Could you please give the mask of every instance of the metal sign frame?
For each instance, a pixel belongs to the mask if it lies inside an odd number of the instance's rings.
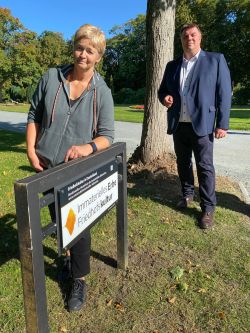
[[[55,232],[57,228],[58,221],[53,221],[42,229],[41,222],[40,211],[43,207],[47,206],[55,201],[54,193],[49,193],[41,197],[41,193],[47,192],[65,183],[65,179],[70,180],[76,179],[76,176],[86,171],[86,173],[115,159],[118,166],[118,199],[116,203],[117,247],[117,268],[126,269],[128,265],[127,215],[127,177],[126,154],[126,143],[116,143],[104,151],[98,152],[85,158],[74,160],[56,167],[18,181],[14,184],[19,242],[19,246],[22,276],[26,325],[26,329],[27,333],[49,333],[45,277],[43,247],[42,243],[43,239]]]

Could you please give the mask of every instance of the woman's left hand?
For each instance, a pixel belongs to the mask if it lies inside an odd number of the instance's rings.
[[[64,161],[67,162],[70,160],[75,159],[81,157],[85,157],[90,155],[91,153],[92,155],[93,150],[91,146],[92,145],[86,144],[79,146],[73,146],[69,148],[65,156],[65,157]]]

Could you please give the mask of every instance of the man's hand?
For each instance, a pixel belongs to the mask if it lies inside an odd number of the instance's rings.
[[[163,104],[165,107],[170,108],[172,106],[173,102],[173,97],[171,95],[167,95],[164,99]]]
[[[70,160],[82,157],[90,156],[88,155],[92,154],[93,150],[90,144],[83,144],[85,145],[77,146],[73,146],[69,148],[65,156],[65,157],[64,161],[67,162]]]
[[[227,130],[218,128],[216,128],[215,131],[215,138],[219,139],[225,137],[227,133]]]

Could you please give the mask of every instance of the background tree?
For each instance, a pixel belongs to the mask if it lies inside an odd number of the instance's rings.
[[[63,38],[62,33],[47,31],[45,31],[38,37],[39,45],[38,61],[40,65],[43,72],[52,67],[69,63],[73,61],[72,54],[73,54],[72,47],[72,43],[67,43]]]
[[[11,98],[17,101],[28,101],[30,98],[41,75],[41,67],[38,61],[37,56],[38,46],[38,42],[36,33],[26,30],[16,34],[16,42],[12,46],[9,53],[11,60],[11,70],[9,76],[11,79],[11,86],[9,90]]]
[[[203,32],[202,48],[208,51],[216,51],[224,53],[229,65],[234,86],[233,102],[237,104],[247,104],[250,100],[250,68],[249,64],[250,52],[250,0],[177,0],[176,5],[175,35],[174,46],[174,57],[181,55],[182,51],[179,37],[180,27],[186,22],[196,22],[200,25]],[[41,75],[50,67],[67,63],[72,61],[72,40],[65,41],[60,33],[45,31],[39,36],[25,28],[18,19],[13,17],[8,9],[0,7],[0,101],[2,96],[6,101],[10,98],[22,101],[27,101],[32,93]],[[115,26],[110,32],[112,37],[107,40],[107,50],[102,62],[98,64],[98,70],[105,78],[113,93],[115,102],[123,104],[143,104],[145,96],[146,68],[146,15],[139,15],[135,18],[130,20],[119,26]],[[154,6],[170,6],[173,1],[155,1]],[[164,33],[168,33],[168,22],[164,22]],[[157,33],[155,38],[157,42]]]
[[[19,20],[11,15],[10,10],[4,8],[0,8],[0,101],[2,101],[2,96],[4,93],[4,88],[11,86],[11,80],[9,76],[11,68],[10,50],[15,41],[15,37],[16,33],[22,31],[23,27]]]
[[[175,0],[148,0],[147,3],[146,28],[146,93],[144,117],[141,143],[136,154],[144,164],[150,163],[159,158],[164,158],[166,153],[170,151],[169,139],[166,133],[166,128],[167,122],[165,109],[158,100],[157,92],[161,82],[165,67],[168,61],[173,60],[173,46],[175,26],[175,9],[176,5]]]
[[[138,15],[136,19],[132,19],[120,26],[116,26],[109,32],[115,36],[107,40],[107,49],[104,58],[104,64],[105,78],[109,86],[113,86],[115,99],[117,98],[116,94],[123,89],[127,89],[131,93],[145,87],[146,70],[145,63],[145,45],[146,41],[145,28],[145,15]],[[126,93],[121,95],[121,99],[124,99]],[[144,95],[141,99],[143,104]]]

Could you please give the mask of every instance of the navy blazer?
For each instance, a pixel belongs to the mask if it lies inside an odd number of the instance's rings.
[[[195,133],[199,136],[207,135],[213,132],[216,125],[216,128],[228,129],[231,104],[232,91],[230,73],[225,59],[222,53],[206,52],[202,50],[190,74],[191,76],[190,84],[187,93],[187,105],[190,115]],[[180,85],[180,73],[182,62],[182,57],[169,62],[166,67],[165,71],[158,93],[159,100],[162,104],[166,95],[171,95],[173,98],[173,104],[168,110],[168,134],[172,134],[176,131],[179,121],[181,108]]]

